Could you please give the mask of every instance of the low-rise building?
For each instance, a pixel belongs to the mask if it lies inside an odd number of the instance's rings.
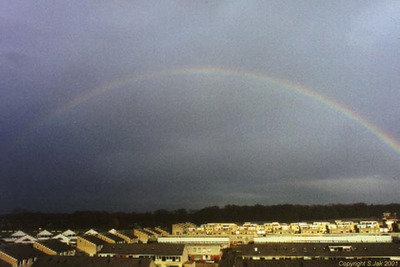
[[[145,231],[151,234],[157,238],[157,237],[162,236],[167,236],[169,235],[168,232],[165,231],[160,228],[156,227],[154,228],[144,228]]]
[[[73,239],[71,239],[68,237],[67,237],[60,233],[60,234],[55,235],[52,239],[57,240],[65,244],[73,246],[76,246],[76,238],[74,243],[70,241]]]
[[[99,233],[97,231],[93,229],[90,229],[83,234],[85,235],[96,235]]]
[[[77,257],[55,256],[45,256],[47,257],[42,257],[35,261],[32,267],[94,267],[156,267],[154,263],[151,259],[143,259],[121,258],[113,258],[91,257]]]
[[[115,244],[125,243],[125,240],[123,238],[119,237],[116,235],[109,232],[105,233],[100,233],[95,236],[103,240],[108,243]]]
[[[30,235],[26,235],[24,236],[19,238],[14,241],[14,243],[21,244],[32,244],[38,240],[34,237]]]
[[[61,234],[63,235],[70,238],[77,238],[77,236],[76,232],[73,231],[69,229],[65,231]]]
[[[186,248],[188,252],[188,256],[190,261],[203,262],[218,261],[220,260],[222,255],[222,251],[220,246],[216,244],[217,245],[207,244],[209,245],[199,244],[197,245],[193,244],[191,245],[186,245]]]
[[[236,234],[253,235],[257,235],[258,225],[253,223],[247,222],[244,223],[244,224],[240,226],[236,226]]]
[[[145,229],[134,229],[134,230],[133,234],[138,237],[139,242],[145,244],[150,242],[154,242],[157,240],[157,236],[153,233],[148,231]]]
[[[375,221],[359,221],[361,222],[356,225],[357,230],[359,233],[368,234],[379,234],[380,232],[380,227],[379,222]]]
[[[356,233],[356,223],[352,221],[346,221],[336,220],[335,223],[338,227],[338,229],[343,230],[339,233]]]
[[[198,227],[194,224],[190,222],[184,222],[186,223],[181,223],[173,224],[172,227],[172,235],[186,235],[190,233],[188,232],[193,232],[193,228],[194,229]]]
[[[124,243],[138,243],[138,237],[133,234],[133,231],[118,231],[114,229],[111,229],[109,232],[121,238],[126,242]]]
[[[77,249],[89,255],[89,256],[93,256],[97,254],[107,242],[93,235],[86,235],[82,236],[77,237]]]
[[[44,240],[35,242],[33,245],[34,248],[48,255],[69,256],[74,256],[75,254],[75,249],[64,243],[56,239],[47,239],[49,240]]]
[[[394,228],[397,228],[398,230],[397,223],[398,223],[397,214],[396,212],[392,213],[390,212],[385,212],[384,211],[382,220],[385,226],[387,227],[388,231],[389,232],[393,232]]]
[[[179,244],[192,245],[192,244],[196,245],[201,244],[218,245],[222,248],[228,248],[230,245],[230,238],[227,236],[170,236],[166,237],[159,237],[158,239],[158,243],[173,244]]]
[[[61,234],[64,236],[68,238],[69,240],[69,242],[67,244],[71,246],[76,247],[77,235],[77,233],[73,231],[68,229],[68,230],[65,231]]]
[[[27,267],[32,265],[34,261],[36,261],[39,256],[43,256],[43,253],[35,249],[31,245],[19,244],[9,244],[0,246],[0,260],[9,264],[10,266],[15,267],[27,266]]]
[[[37,239],[40,240],[45,240],[49,239],[53,237],[53,234],[50,232],[46,230],[43,230],[39,232],[36,236]]]
[[[159,233],[159,235],[164,236],[168,236],[171,234],[169,233],[165,230],[159,227],[156,227],[153,229]]]
[[[155,243],[151,244],[105,244],[98,254],[99,257],[115,257],[138,258],[149,258],[153,260],[156,266],[161,267],[183,267],[183,265],[188,259],[188,253],[186,248],[185,250],[185,245],[177,244],[162,244]]]
[[[371,243],[367,244],[357,243],[348,243],[344,244],[336,243],[325,244],[313,243],[293,243],[287,244],[256,244],[244,246],[241,247],[238,253],[238,257],[243,260],[271,260],[275,261],[280,260],[358,260],[375,260],[400,261],[400,245],[393,243]]]
[[[3,238],[3,241],[6,243],[10,243],[27,244],[33,244],[38,239],[22,231],[18,230],[9,236],[10,237]]]
[[[392,237],[388,235],[365,235],[359,234],[337,235],[328,234],[324,235],[270,235],[263,237],[254,237],[254,244],[275,243],[392,243]]]
[[[237,234],[233,235],[230,235],[229,237],[230,245],[233,246],[241,245],[246,244],[253,243],[255,235],[254,235]]]
[[[8,237],[2,239],[7,243],[14,243],[16,240],[24,237],[28,235],[24,232],[20,230],[17,230]]]
[[[314,234],[349,234],[353,233],[372,234],[379,234],[382,230],[377,221],[362,221],[358,222],[337,220],[333,222],[314,222],[310,223],[302,222],[295,222],[290,224],[275,222],[260,224],[247,222],[240,225],[232,223],[206,223],[198,227],[191,223],[181,223],[172,225],[172,235],[199,236],[205,235],[222,236],[252,236],[256,237],[268,235],[305,234],[311,235]],[[393,219],[391,213],[384,218],[385,228],[388,232],[393,231],[393,224],[397,229],[396,225],[397,219]],[[239,238],[232,238],[234,243],[240,242]],[[154,236],[159,234],[153,232]]]

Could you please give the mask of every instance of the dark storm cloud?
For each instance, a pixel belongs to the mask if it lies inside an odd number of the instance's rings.
[[[399,186],[399,148],[391,148],[359,123],[347,117],[335,108],[277,86],[239,77],[215,75],[164,75],[127,83],[91,98],[55,116],[49,116],[59,108],[102,86],[127,77],[160,70],[194,67],[232,69],[262,73],[309,88],[344,105],[392,136],[394,140],[399,140],[400,96],[398,92],[400,5],[393,1],[309,1],[305,2],[283,1],[157,1],[100,3],[76,1],[57,3],[42,1],[9,1],[0,3],[0,107],[1,213],[22,207],[36,210],[67,211],[81,209],[134,210],[200,208],[207,205],[248,204],[362,202],[395,202]]]

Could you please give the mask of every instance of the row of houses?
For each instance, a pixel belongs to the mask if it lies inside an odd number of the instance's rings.
[[[32,267],[95,267],[157,267],[151,259],[120,258],[115,257],[113,258],[91,257],[77,257],[55,256],[44,256],[46,257],[41,257],[33,263]]]
[[[187,235],[191,236],[196,235],[247,235],[262,236],[272,234],[347,234],[351,233],[370,234],[374,234],[387,233],[392,231],[394,221],[385,222],[389,224],[382,225],[377,221],[373,220],[356,222],[350,221],[335,220],[334,222],[314,222],[310,223],[306,222],[286,223],[273,222],[260,224],[247,222],[241,225],[233,223],[208,223],[198,226],[190,222],[173,224],[172,229],[172,235]]]
[[[358,234],[377,235],[388,232],[382,230],[388,228],[382,228],[378,221],[360,221],[358,222],[337,220],[333,222],[314,222],[310,223],[302,222],[288,224],[276,222],[260,224],[254,223],[245,223],[241,225],[233,223],[208,223],[197,226],[191,222],[174,224],[172,226],[172,235],[166,231],[160,228],[143,228],[122,232],[114,230],[104,235],[116,235],[123,239],[128,243],[146,243],[157,242],[159,238],[182,236],[229,236],[231,245],[253,243],[258,238],[273,235],[341,235]],[[57,239],[69,245],[76,246],[77,238],[78,234],[70,230],[58,233],[53,233],[46,230],[42,230],[35,235],[31,235],[21,231],[17,231],[6,238],[3,238],[3,242],[10,243],[33,243],[37,241],[51,239]],[[100,233],[91,229],[82,235],[96,235]],[[104,240],[108,237],[100,234]],[[391,224],[395,223],[392,219]]]
[[[152,261],[145,263],[145,267],[151,266],[158,267],[180,267],[197,262],[212,262],[221,260],[222,252],[219,246],[201,245],[166,244],[156,243],[143,244],[127,243],[109,243],[93,235],[78,237],[78,241],[76,249],[65,244],[57,240],[48,240],[35,242],[34,244],[8,244],[0,246],[0,266],[10,266],[14,267],[27,266],[56,266],[63,263],[80,262],[92,262],[87,258],[102,258],[111,260],[99,260],[105,262],[116,264],[115,258],[136,259],[136,265],[142,260],[148,259]],[[88,266],[101,266],[94,262],[93,265],[85,265]],[[77,266],[75,265],[64,265],[67,266]]]
[[[152,267],[156,267],[150,257],[149,259],[136,257],[135,259],[129,258],[122,260],[115,258],[111,259],[95,257],[82,256],[77,256],[75,253],[75,249],[64,244],[57,240],[47,240],[34,243],[35,244],[9,244],[0,246],[0,267],[6,267],[53,266],[121,266]]]
[[[19,230],[14,232],[7,237],[3,238],[2,241],[6,243],[10,243],[31,244],[39,240],[57,239],[64,243],[75,246],[78,234],[71,230],[67,230],[63,232],[56,232],[56,233],[45,230],[41,230],[36,234],[29,234]],[[124,239],[126,239],[127,243],[141,243],[156,242],[158,237],[164,236],[168,236],[170,234],[168,232],[158,227],[153,228],[145,228],[135,229],[132,231],[117,231],[114,229],[110,230],[110,233],[119,236]],[[82,235],[95,235],[99,234],[96,230],[91,229],[81,234]]]
[[[134,258],[149,257],[160,267],[165,266],[164,262],[172,262],[177,263],[181,266],[183,262],[188,260],[197,261],[219,261],[222,255],[222,246],[217,241],[205,243],[199,242],[189,243],[180,241],[174,242],[163,242],[163,238],[160,238],[159,242],[149,243],[128,243],[113,237],[113,240],[101,238],[104,235],[85,235],[83,236],[79,236],[77,242],[77,249],[90,256],[107,257],[127,257]]]
[[[387,243],[383,244],[375,243],[321,243],[317,244],[307,243],[271,243],[269,244],[253,244],[239,246],[229,250],[225,250],[226,254],[221,261],[220,255],[214,260],[220,260],[217,267],[258,267],[281,266],[397,266],[400,262],[400,243]],[[106,266],[157,267],[196,267],[194,254],[199,252],[203,253],[207,250],[208,246],[193,245],[152,243],[148,244],[124,244],[104,244],[95,257],[82,256],[50,255],[27,244],[11,244],[6,247],[0,246],[0,266],[29,266],[38,267],[61,266],[95,266],[99,267]],[[2,261],[4,255],[19,259],[13,262],[7,261]],[[208,266],[216,267],[216,264],[211,264],[211,259]],[[23,259],[15,254],[24,255]]]
[[[28,234],[20,230],[13,233],[8,237],[2,239],[3,242],[8,243],[28,244],[32,244],[38,241],[44,240],[55,239],[72,246],[76,246],[78,234],[71,230],[67,230],[61,233],[55,234],[49,231],[45,230],[40,231],[37,235]],[[134,231],[119,231],[112,229],[107,233],[100,233],[92,229],[90,229],[81,235],[97,235],[104,240],[111,239],[110,241],[116,236],[121,239],[128,243],[137,243],[139,242],[146,243],[150,241],[156,241],[157,237],[153,235],[144,234],[140,229]]]
[[[399,266],[400,262],[400,245],[397,243],[389,243],[381,244],[371,243],[367,244],[357,243],[348,243],[344,244],[336,243],[313,244],[307,243],[286,243],[274,244],[256,244],[246,245],[235,248],[225,260],[221,261],[219,267],[280,267],[284,266],[289,267],[311,267],[322,266],[326,267],[341,266],[355,267],[364,266]]]
[[[153,228],[138,228],[133,230],[133,234],[137,237],[139,242],[142,243],[156,242],[159,237],[162,237],[170,235],[170,233],[169,233],[163,229],[159,228],[160,227],[157,227]]]
[[[0,263],[6,266],[10,266],[14,267],[21,266],[31,266],[39,257],[47,255],[56,256],[75,256],[76,251],[74,247],[68,245],[56,239],[48,239],[46,240],[35,241],[33,244],[22,244],[18,243],[2,244],[0,247]]]
[[[74,231],[70,230],[67,230],[63,232],[57,234],[53,234],[52,232],[46,230],[42,230],[37,233],[36,235],[28,234],[20,230],[13,232],[9,237],[2,238],[3,242],[7,243],[28,244],[32,244],[38,241],[46,240],[51,239],[55,239],[59,240],[64,243],[66,243],[70,245],[74,245],[76,242],[77,235]]]
[[[240,260],[306,260],[310,258],[309,253],[319,251],[318,255],[313,255],[312,259],[332,260],[334,258],[324,255],[322,251],[329,249],[340,251],[350,251],[369,250],[368,257],[379,258],[378,255],[370,253],[383,250],[390,254],[381,254],[382,258],[386,260],[391,259],[400,254],[399,242],[393,242],[392,237],[388,235],[364,235],[360,234],[334,235],[280,235],[258,236],[233,235],[229,236],[209,235],[199,236],[201,235],[187,236],[182,235],[172,236],[160,231],[155,233],[139,230],[149,235],[159,235],[155,242],[142,243],[133,231],[126,232],[113,229],[104,233],[100,233],[92,229],[76,237],[76,242],[74,246],[69,245],[58,239],[50,238],[49,234],[45,240],[38,240],[30,244],[11,243],[0,246],[0,267],[5,263],[9,266],[31,266],[35,261],[42,264],[57,263],[61,264],[73,261],[77,264],[82,264],[74,261],[83,261],[69,258],[84,257],[109,258],[110,261],[100,260],[99,266],[103,264],[113,264],[117,262],[113,258],[140,259],[150,259],[152,264],[156,267],[194,267],[190,264],[197,262],[220,262],[223,250],[229,248],[235,250],[238,256],[244,251],[256,251],[255,257],[243,256]],[[279,251],[285,251],[293,254],[280,255]],[[265,251],[274,251],[274,255],[267,255]],[[244,237],[250,238],[245,242],[239,239]],[[41,260],[46,255],[46,261]]]
[[[192,244],[178,243],[157,243],[157,238],[153,240],[154,236],[166,236],[167,232],[161,230],[155,231],[151,229],[146,230],[142,229],[137,229],[133,231],[119,231],[112,229],[107,232],[98,232],[91,229],[79,235],[69,230],[62,234],[68,234],[74,241],[55,238],[59,235],[54,235],[46,230],[46,237],[38,240],[38,234],[33,237],[21,231],[17,231],[5,239],[6,243],[0,247],[0,259],[14,266],[24,266],[24,264],[35,262],[39,255],[66,256],[74,256],[75,254],[89,256],[108,257],[150,258],[155,262],[158,267],[164,266],[163,262],[169,262],[178,263],[181,267],[183,262],[188,260],[197,261],[218,261],[222,255],[221,246],[218,242],[208,243],[196,243]],[[24,242],[18,242],[18,240],[24,240]],[[150,235],[152,238],[150,242]]]
[[[253,245],[248,245],[241,247],[237,252],[234,267],[255,267],[278,266],[347,266],[398,266],[400,260],[399,245],[394,243],[380,244],[311,244],[295,244],[275,244]],[[232,267],[233,265],[229,265],[219,267]]]

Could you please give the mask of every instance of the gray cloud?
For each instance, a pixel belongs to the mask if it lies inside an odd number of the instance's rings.
[[[200,208],[208,205],[247,204],[362,202],[386,203],[398,201],[395,192],[399,191],[399,147],[391,148],[359,123],[347,117],[335,108],[278,86],[236,76],[201,74],[162,75],[126,83],[91,98],[52,117],[56,110],[100,87],[130,76],[162,70],[209,67],[261,73],[308,88],[345,106],[389,135],[396,142],[400,139],[399,116],[399,53],[400,5],[392,1],[295,2],[291,1],[194,1],[94,3],[90,1],[71,1],[64,3],[15,1],[0,3],[0,79],[0,133],[1,189],[0,213],[17,208],[50,211],[68,211],[81,209],[140,210],[186,208]]]

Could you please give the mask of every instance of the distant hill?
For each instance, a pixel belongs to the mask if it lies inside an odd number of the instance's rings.
[[[238,223],[249,222],[270,222],[274,221],[283,222],[289,222],[327,220],[355,218],[375,219],[381,218],[383,212],[395,212],[400,215],[400,204],[381,204],[377,205],[371,204],[358,203],[354,204],[307,205],[294,205],[290,204],[272,205],[267,206],[261,205],[245,206],[231,205],[227,205],[223,207],[213,206],[208,207],[198,210],[190,210],[180,209],[171,211],[165,210],[158,210],[151,212],[142,212],[144,213],[130,212],[80,211],[68,213],[17,212],[10,214],[0,216],[0,229],[4,230],[13,229],[35,229],[42,228],[58,230],[67,229],[85,229],[94,228],[107,230],[111,228],[126,229],[137,227],[150,227],[159,226],[169,229],[173,223],[184,222],[190,221],[196,224],[200,224],[210,222],[234,222]]]

